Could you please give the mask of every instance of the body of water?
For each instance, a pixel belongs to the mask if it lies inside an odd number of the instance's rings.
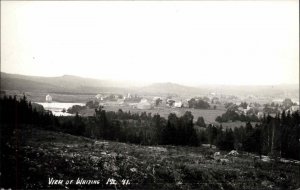
[[[52,115],[59,116],[70,116],[75,114],[71,114],[62,112],[64,108],[66,110],[74,105],[78,105],[83,106],[86,104],[82,103],[69,103],[53,102],[49,102],[51,103],[45,102],[34,102],[43,106],[45,110],[48,110],[52,112],[54,114]]]

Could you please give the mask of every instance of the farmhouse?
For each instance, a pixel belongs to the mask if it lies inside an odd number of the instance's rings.
[[[97,99],[102,101],[104,97],[102,94],[98,94],[94,97]]]
[[[47,95],[46,96],[46,102],[50,102],[48,103],[52,102],[52,98],[49,94]]]
[[[141,103],[139,103],[135,106],[139,109],[151,109],[152,108],[152,104],[148,102],[148,100],[143,98],[140,102]]]
[[[183,105],[184,104],[180,101],[174,103],[174,107],[179,108],[181,108]]]

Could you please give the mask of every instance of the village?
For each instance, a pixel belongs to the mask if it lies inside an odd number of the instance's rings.
[[[157,113],[166,118],[167,118],[170,113],[174,113],[178,115],[182,115],[187,111],[191,111],[195,117],[194,120],[196,121],[198,117],[204,117],[205,123],[208,124],[216,124],[216,118],[229,110],[241,115],[250,116],[255,115],[259,120],[265,115],[274,116],[283,112],[294,112],[299,110],[299,101],[292,100],[289,98],[281,99],[277,98],[275,99],[265,98],[265,101],[261,101],[262,97],[258,98],[251,95],[244,97],[238,97],[238,96],[210,93],[204,96],[194,97],[181,97],[177,95],[155,96],[146,96],[135,94],[125,93],[127,94],[99,93],[93,97],[89,97],[84,105],[73,105],[73,107],[63,108],[62,113],[66,113],[73,114],[78,113],[83,116],[94,116],[94,109],[101,106],[108,111],[117,111],[120,109],[124,111],[129,111],[133,113],[138,113],[145,112],[155,114]],[[46,95],[46,102],[55,102],[50,94]]]

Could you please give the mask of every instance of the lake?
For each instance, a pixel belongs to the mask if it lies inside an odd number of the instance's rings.
[[[47,110],[51,111],[53,115],[58,116],[71,116],[75,114],[70,114],[65,112],[65,113],[61,111],[64,109],[66,110],[74,105],[78,105],[83,106],[86,104],[82,103],[70,103],[54,102],[49,103],[47,102],[34,102],[43,106],[45,110]]]

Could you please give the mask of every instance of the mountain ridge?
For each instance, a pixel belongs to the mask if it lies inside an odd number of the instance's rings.
[[[196,96],[207,95],[214,92],[220,94],[247,95],[251,94],[262,95],[262,93],[276,96],[279,94],[283,94],[287,92],[295,94],[299,97],[299,87],[296,85],[264,85],[266,86],[246,85],[237,86],[231,85],[213,85],[189,86],[171,82],[166,82],[154,83],[142,86],[135,86],[126,81],[117,81],[88,78],[72,75],[65,75],[53,77],[33,76],[24,75],[1,72],[1,90],[17,90],[32,91],[72,93],[92,93],[96,94],[105,92],[110,93],[132,93],[154,95],[171,95]]]

